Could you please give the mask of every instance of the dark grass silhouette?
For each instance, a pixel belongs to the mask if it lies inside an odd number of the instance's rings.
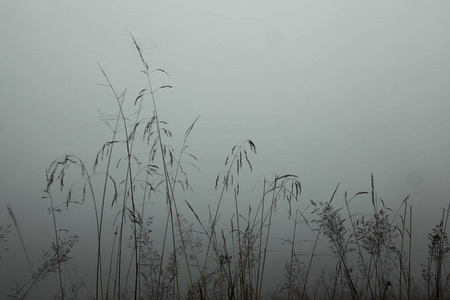
[[[300,199],[302,186],[297,176],[292,174],[278,175],[260,181],[261,190],[254,189],[258,199],[256,205],[243,207],[240,200],[240,173],[253,170],[251,159],[257,152],[255,144],[250,139],[234,146],[225,161],[225,169],[216,176],[215,187],[219,195],[206,217],[198,214],[195,207],[181,196],[184,191],[192,190],[187,173],[198,169],[196,165],[197,157],[189,151],[188,140],[198,118],[185,131],[181,148],[176,150],[170,146],[172,135],[167,123],[158,116],[157,94],[173,87],[165,84],[154,89],[151,79],[154,73],[169,74],[163,69],[150,69],[136,40],[131,36],[139,56],[147,83],[130,104],[126,97],[127,91],[118,92],[103,67],[98,65],[105,81],[100,85],[105,87],[117,106],[117,114],[112,117],[100,113],[101,119],[111,130],[111,135],[98,152],[91,171],[80,157],[73,154],[63,155],[52,162],[46,172],[47,184],[44,197],[49,203],[49,212],[52,217],[54,240],[36,265],[29,262],[30,276],[13,287],[9,299],[33,299],[39,297],[38,282],[45,280],[55,280],[55,299],[350,299],[445,299],[449,297],[448,288],[449,273],[446,268],[450,249],[446,232],[449,209],[443,210],[442,220],[430,231],[428,261],[422,267],[421,278],[414,278],[412,270],[412,209],[406,196],[399,208],[391,209],[377,196],[373,174],[371,178],[371,191],[359,192],[352,196],[342,192],[344,205],[336,207],[339,183],[327,202],[310,202],[304,210],[299,208],[306,203]],[[79,274],[76,258],[70,256],[71,249],[78,247],[79,236],[68,233],[58,216],[87,201],[93,203],[96,228],[96,247],[89,245],[96,262],[92,269],[96,273],[88,280]],[[270,291],[266,286],[268,252],[272,235],[273,218],[277,204],[286,208],[286,222],[292,226],[291,238],[282,240],[291,249],[284,265],[284,279]],[[358,197],[372,205],[372,213],[364,215],[352,211],[351,202]],[[220,219],[225,196],[234,199],[234,212],[229,220]],[[164,201],[167,209],[163,218],[148,205],[149,201]],[[154,240],[155,213],[163,220],[162,239]],[[308,242],[314,247],[304,247],[304,241],[297,240],[299,230],[309,231],[314,238]],[[114,240],[105,247],[105,226],[107,219],[114,229]],[[12,209],[7,207],[20,237],[25,255],[27,251]],[[0,240],[3,248],[11,227],[0,228]],[[71,169],[79,169],[81,178],[72,179]],[[109,221],[107,211],[114,211],[114,219]],[[325,245],[330,252],[317,251]],[[325,269],[321,263],[325,260],[330,261]]]

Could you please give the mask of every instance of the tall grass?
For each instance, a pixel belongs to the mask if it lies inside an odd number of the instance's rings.
[[[387,206],[384,200],[377,196],[374,177],[370,178],[371,189],[350,196],[337,185],[327,201],[307,201],[301,199],[302,186],[297,175],[287,174],[263,178],[259,183],[252,201],[242,198],[240,174],[253,170],[252,158],[257,152],[255,143],[250,139],[233,146],[224,163],[224,170],[217,175],[214,185],[218,195],[205,217],[196,206],[183,198],[183,192],[191,189],[188,173],[197,170],[197,157],[189,151],[189,137],[197,122],[197,117],[185,131],[180,150],[171,146],[173,138],[168,126],[158,113],[158,94],[172,88],[171,84],[153,87],[152,76],[157,73],[168,76],[166,70],[150,68],[137,41],[131,36],[143,69],[146,85],[130,102],[127,98],[127,89],[119,92],[105,68],[98,64],[104,82],[99,85],[105,88],[116,106],[117,112],[111,117],[100,112],[101,118],[111,131],[110,137],[97,152],[91,172],[80,157],[68,153],[53,161],[46,170],[47,183],[44,198],[49,201],[49,213],[52,217],[54,242],[43,253],[37,267],[29,261],[30,278],[13,288],[10,299],[33,299],[32,287],[51,276],[56,275],[55,298],[62,299],[356,299],[444,299],[449,297],[448,286],[450,274],[447,270],[450,247],[446,232],[450,207],[442,211],[442,218],[429,234],[428,256],[418,280],[414,275],[412,256],[413,242],[412,208],[407,196],[395,210]],[[79,274],[76,260],[69,255],[79,239],[78,235],[70,235],[65,227],[63,217],[76,204],[85,204],[90,202],[94,209],[91,217],[95,223],[96,243],[91,252],[95,262],[90,271],[94,275],[88,280]],[[284,279],[280,278],[278,286],[270,286],[267,279],[271,250],[288,245],[287,255],[279,259],[284,260]],[[288,230],[279,245],[273,242],[274,216],[278,205],[283,207]],[[352,201],[365,201],[371,208],[371,213],[362,214],[352,210]],[[231,199],[235,210],[227,220],[222,213],[225,199]],[[14,213],[8,208],[28,261],[28,254]],[[151,202],[165,202],[166,211],[154,211]],[[0,239],[4,244],[10,227],[0,228]],[[75,180],[70,170],[76,167],[82,176]],[[161,228],[161,238],[155,239],[154,228]],[[105,230],[114,231],[113,238],[105,236]],[[307,231],[311,238],[304,240],[299,237]]]

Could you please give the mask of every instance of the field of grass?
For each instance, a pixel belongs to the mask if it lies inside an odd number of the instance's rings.
[[[132,36],[148,84],[137,95],[127,98],[126,91],[117,91],[103,68],[98,66],[105,80],[101,85],[114,100],[117,110],[116,116],[99,114],[111,131],[111,135],[96,154],[93,166],[88,166],[75,154],[66,154],[54,160],[46,171],[47,184],[44,195],[53,224],[53,242],[37,263],[29,260],[14,211],[8,206],[11,226],[0,227],[0,256],[8,244],[8,236],[17,232],[21,241],[30,273],[11,290],[10,299],[45,299],[38,286],[45,281],[54,282],[54,299],[447,299],[450,274],[447,265],[450,249],[446,233],[449,209],[444,209],[438,223],[429,225],[427,264],[417,266],[412,259],[413,209],[406,196],[400,207],[390,208],[376,193],[374,175],[370,177],[371,190],[349,195],[337,185],[327,201],[318,202],[301,200],[302,185],[295,174],[273,175],[262,179],[255,187],[253,197],[259,200],[252,206],[243,203],[240,181],[243,172],[252,172],[252,157],[257,154],[257,147],[250,139],[234,146],[225,159],[224,168],[215,178],[216,199],[209,201],[207,210],[196,207],[184,199],[183,193],[190,190],[189,172],[196,171],[197,156],[189,151],[189,137],[195,126],[197,119],[188,127],[178,150],[172,147],[172,134],[168,125],[158,113],[158,93],[171,89],[170,85],[152,86],[152,75],[156,73],[167,75],[166,70],[150,68],[137,43]],[[289,249],[282,269],[284,277],[278,279],[277,286],[268,288],[270,243],[273,239],[274,214],[277,207],[290,231],[282,243]],[[80,245],[76,228],[66,228],[60,215],[89,203],[93,206],[95,222],[95,245]],[[77,257],[70,256],[78,246],[87,248],[96,265],[91,268],[95,272],[88,277],[80,273]],[[367,201],[372,213],[353,212],[352,201]],[[233,214],[223,215],[224,201],[232,201]],[[310,233],[307,241],[299,238],[299,231]],[[155,210],[153,203],[162,203],[165,209]]]

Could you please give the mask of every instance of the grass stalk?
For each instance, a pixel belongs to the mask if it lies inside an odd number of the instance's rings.
[[[272,193],[271,205],[269,209],[269,218],[267,226],[266,236],[265,241],[265,245],[263,251],[263,257],[261,271],[258,275],[256,289],[258,291],[257,298],[261,297],[262,284],[263,280],[265,265],[266,258],[268,245],[269,236],[271,224],[273,209],[274,206],[276,202],[277,196],[276,191],[278,176],[275,176],[275,179],[273,184]],[[264,223],[261,223],[260,231],[262,236]]]
[[[131,155],[130,135],[128,133],[128,127],[126,122],[126,118],[123,111],[122,104],[120,100],[122,97],[117,94],[111,82],[102,67],[99,65],[102,72],[110,87],[117,102],[121,119],[124,124],[124,130],[126,142],[127,158],[127,174],[125,182],[125,192],[127,189],[128,182],[130,185],[130,196],[132,204],[132,214],[134,220],[136,215],[133,180],[131,162],[132,153]],[[121,219],[118,247],[117,265],[116,276],[114,291],[114,298],[117,290],[117,298],[120,300],[121,296],[121,291],[120,287],[121,281],[122,244],[123,236],[123,227],[126,210],[126,206],[128,195],[127,191],[124,195]],[[134,288],[135,299],[139,298],[138,297],[137,282],[139,274],[139,268],[137,250],[138,252],[136,222],[133,222],[133,229],[136,259],[135,276],[135,290]]]
[[[144,59],[141,50],[134,37],[130,34],[134,42],[136,48],[139,54],[145,69],[144,73],[146,74],[147,82],[151,96],[154,110],[154,116],[156,121],[157,131],[157,136],[159,143],[160,150],[164,172],[164,176],[166,185],[166,195],[168,203],[170,208],[169,209],[171,217],[172,229],[175,225],[173,218],[172,204],[174,206],[179,229],[179,233],[181,238],[183,251],[189,276],[191,287],[193,283],[192,277],[190,269],[190,264],[188,259],[182,231],[178,211],[175,200],[173,188],[172,184],[171,184],[168,170],[166,160],[164,153],[161,130],[160,125],[154,93],[150,79],[150,71],[148,65]],[[173,239],[174,245],[174,253],[176,256],[175,230],[172,230]],[[178,271],[175,276],[178,283],[178,273]],[[179,292],[178,284],[177,285],[178,294]],[[166,87],[171,87],[169,86],[163,86]],[[176,264],[176,258],[175,261]]]
[[[115,120],[116,120],[114,130],[111,126],[113,132],[110,145],[109,146],[109,150],[105,175],[103,186],[101,206],[97,247],[97,264],[96,287],[96,299],[99,299],[99,293],[100,291],[100,299],[103,299],[103,285],[102,268],[101,247],[101,243],[103,226],[104,210],[105,206],[107,189],[113,151],[120,118],[120,110]],[[123,93],[118,99],[117,94],[108,77],[103,69],[99,63],[97,63],[106,79],[109,87],[115,96],[117,101],[122,105],[125,98]],[[109,125],[105,118],[104,121],[108,125]],[[110,278],[108,276],[108,282]],[[109,283],[107,287],[108,290]]]
[[[408,300],[412,299],[411,298],[411,265],[412,245],[412,224],[413,216],[412,211],[412,207],[410,204],[410,208],[409,221],[410,219],[409,226],[409,239],[408,264],[408,282],[407,286]]]
[[[59,240],[58,235],[58,231],[56,222],[55,209],[50,189],[50,179],[47,171],[47,181],[48,183],[47,188],[45,191],[50,202],[50,207],[52,216],[53,224],[54,235],[56,248],[57,262],[58,270],[58,274],[60,291],[61,299],[64,300],[64,292],[62,280],[61,264]]]
[[[401,240],[400,258],[399,259],[400,263],[399,272],[399,299],[402,299],[402,275],[404,271],[403,268],[403,253],[404,241],[405,231],[407,212],[407,208],[408,206],[407,201],[405,204],[403,216],[402,221]]]
[[[295,253],[295,241],[297,225],[298,215],[298,211],[296,211],[294,222],[294,228],[292,236],[291,245],[291,249],[290,264],[289,269],[288,288],[288,299],[291,300],[293,297],[293,295],[291,295],[292,287],[292,274],[293,264],[293,260]]]
[[[21,242],[22,249],[23,249],[28,266],[31,276],[32,277],[34,277],[33,271],[26,246],[20,230],[19,225],[16,218],[14,213],[10,205],[8,203],[7,205],[7,210],[13,221],[14,226],[16,229],[18,233],[19,238]],[[35,285],[39,300],[41,298],[37,282]]]

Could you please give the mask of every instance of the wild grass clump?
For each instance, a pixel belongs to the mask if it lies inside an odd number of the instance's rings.
[[[450,247],[446,231],[449,209],[443,210],[442,220],[430,231],[427,262],[422,265],[421,278],[416,278],[411,257],[413,240],[412,209],[406,197],[397,209],[390,209],[377,194],[373,174],[370,181],[372,190],[359,192],[350,196],[337,185],[329,199],[306,202],[300,199],[302,187],[298,176],[293,174],[276,175],[259,180],[256,198],[242,200],[240,174],[253,170],[252,157],[258,152],[255,143],[250,139],[232,147],[223,168],[213,183],[219,197],[208,209],[207,216],[199,215],[199,208],[183,198],[183,192],[193,191],[188,174],[197,170],[197,157],[189,151],[189,137],[197,122],[197,117],[185,131],[180,150],[172,148],[173,137],[168,125],[159,115],[156,96],[164,90],[171,89],[172,85],[152,86],[152,74],[169,75],[164,69],[150,69],[136,40],[131,36],[141,62],[146,84],[131,101],[126,100],[127,90],[119,92],[103,67],[99,64],[104,86],[118,109],[113,117],[100,112],[100,117],[110,130],[110,138],[99,148],[91,169],[78,155],[66,154],[53,161],[46,170],[47,183],[44,194],[53,223],[52,242],[48,250],[44,250],[37,266],[31,264],[15,215],[9,206],[8,210],[20,238],[30,271],[29,279],[15,286],[8,299],[36,298],[40,296],[38,283],[47,279],[58,281],[54,288],[56,299],[328,299],[444,299],[448,296],[448,281],[450,274],[447,270]],[[68,232],[63,217],[76,205],[91,205],[96,245],[89,244],[91,259],[96,262],[88,271],[90,277],[80,273],[76,258],[70,255],[82,237]],[[267,269],[272,249],[283,245],[288,249],[279,272],[284,276],[276,286],[268,286],[267,277],[275,272]],[[274,214],[278,204],[286,209],[285,218],[289,228],[280,245],[273,245]],[[353,212],[351,204],[356,198],[371,205],[371,213]],[[10,226],[0,229],[0,240],[3,248],[10,230]],[[222,215],[225,200],[233,204],[233,214]],[[154,211],[155,203],[162,203],[166,209]],[[307,232],[310,238],[299,238]]]

